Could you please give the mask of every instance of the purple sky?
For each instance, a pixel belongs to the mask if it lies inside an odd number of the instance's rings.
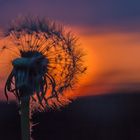
[[[2,26],[6,24],[13,18],[14,18],[18,15],[26,15],[28,14],[42,16],[47,16],[59,21],[60,21],[66,24],[73,25],[78,25],[92,27],[101,27],[116,26],[126,31],[135,31],[135,32],[139,31],[140,17],[140,1],[138,0],[85,0],[34,0],[0,0],[0,25]]]

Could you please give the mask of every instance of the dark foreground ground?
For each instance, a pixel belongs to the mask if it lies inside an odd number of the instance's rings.
[[[35,140],[140,140],[140,94],[117,94],[115,95],[108,95],[92,97],[86,97],[78,99],[68,106],[60,111],[54,111],[46,113],[39,113],[34,115],[34,122],[41,122],[33,128],[34,132],[33,131],[33,136]],[[0,103],[0,140],[20,140],[20,121],[17,109],[16,104],[12,103],[13,104],[8,105],[4,103]]]

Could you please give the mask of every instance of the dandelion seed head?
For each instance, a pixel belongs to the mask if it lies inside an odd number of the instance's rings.
[[[70,89],[77,83],[79,76],[87,69],[83,65],[83,52],[78,47],[77,42],[77,38],[70,32],[66,33],[61,26],[52,21],[45,19],[41,19],[37,17],[26,17],[14,20],[9,29],[5,33],[5,37],[9,39],[14,44],[11,48],[11,45],[7,46],[9,50],[9,55],[12,55],[14,51],[15,53],[10,61],[12,63],[12,67],[11,72],[8,77],[6,82],[5,89],[5,94],[8,99],[9,92],[14,94],[19,102],[21,97],[25,97],[30,96],[31,98],[31,102],[33,102],[39,107],[44,109],[50,107],[54,108],[57,106],[63,105],[64,101],[64,97],[62,96],[65,92],[65,90]]]

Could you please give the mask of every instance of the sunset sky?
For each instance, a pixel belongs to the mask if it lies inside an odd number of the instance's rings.
[[[48,17],[63,24],[70,30],[79,38],[79,42],[84,50],[86,54],[85,59],[85,63],[88,68],[86,73],[81,79],[81,86],[78,91],[77,95],[83,96],[90,95],[95,95],[107,93],[111,93],[120,91],[127,92],[136,91],[140,91],[140,51],[140,1],[136,0],[71,0],[18,0],[0,0],[0,28],[3,29],[7,27],[11,20],[18,16],[23,15],[33,15],[43,17]]]

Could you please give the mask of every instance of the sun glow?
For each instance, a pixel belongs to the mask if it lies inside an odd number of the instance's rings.
[[[86,64],[88,68],[85,76],[82,80],[82,85],[78,92],[78,96],[95,95],[105,94],[108,93],[115,92],[119,90],[140,90],[137,86],[140,80],[140,65],[139,61],[140,57],[139,53],[140,51],[140,42],[139,37],[140,39],[140,34],[131,32],[130,33],[126,32],[109,32],[96,34],[92,33],[88,34],[83,31],[87,30],[83,28],[80,31],[80,28],[74,28],[79,36],[81,42],[81,46],[85,49],[87,53],[86,59]]]
[[[132,89],[136,87],[135,86],[133,87],[134,83],[139,83],[140,79],[140,72],[139,74],[140,68],[139,61],[138,61],[140,58],[139,54],[140,50],[140,42],[139,37],[140,39],[140,34],[138,33],[132,33],[112,32],[100,34],[91,34],[84,33],[85,28],[81,28],[81,29],[73,27],[72,29],[79,38],[78,42],[80,46],[84,51],[85,54],[84,59],[85,66],[87,66],[87,70],[83,76],[79,78],[78,86],[76,86],[72,92],[68,90],[66,95],[64,96],[73,97],[91,95],[97,95],[128,88],[129,85]],[[6,70],[7,72],[10,68],[10,64],[2,64],[0,61],[0,65],[5,68],[3,72],[0,74],[2,80],[3,78]],[[9,56],[5,51],[5,59],[11,59],[12,56]],[[0,45],[4,46],[3,44],[8,41],[4,40],[6,41],[0,43],[2,44]]]

